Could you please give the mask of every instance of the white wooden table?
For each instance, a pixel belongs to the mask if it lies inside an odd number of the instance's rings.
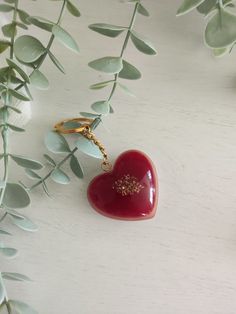
[[[152,14],[150,20],[139,15],[136,29],[151,39],[158,49],[158,57],[149,57],[138,52],[130,44],[125,57],[142,70],[143,80],[127,83],[138,98],[130,98],[118,90],[113,101],[115,114],[105,119],[104,127],[99,128],[97,134],[107,148],[113,161],[124,150],[132,148],[141,149],[150,155],[158,169],[160,185],[160,199],[157,217],[152,220],[137,222],[126,222],[109,219],[99,215],[87,205],[86,190],[89,181],[100,171],[99,161],[80,154],[86,176],[84,180],[73,179],[71,185],[63,186],[49,183],[53,198],[47,198],[39,189],[32,194],[32,206],[25,211],[39,226],[39,233],[27,234],[10,226],[15,235],[8,243],[20,248],[19,258],[4,262],[3,270],[23,272],[34,279],[34,283],[9,283],[10,297],[19,298],[31,304],[43,314],[204,314],[236,314],[236,192],[236,164],[235,160],[236,144],[236,78],[235,55],[215,60],[204,46],[202,38],[204,23],[201,16],[195,13],[176,19],[175,13],[180,1],[168,0],[164,1],[146,0],[145,4]],[[82,0],[78,3],[83,16],[78,20],[66,14],[63,25],[76,37],[82,54],[76,55],[65,49],[57,42],[54,47],[55,54],[65,64],[67,75],[63,77],[49,60],[43,68],[50,80],[51,88],[45,92],[34,90],[33,117],[27,128],[25,135],[14,135],[12,150],[42,160],[42,154],[46,152],[43,142],[44,135],[59,119],[77,116],[80,111],[87,111],[92,102],[106,96],[110,90],[93,92],[88,89],[89,85],[108,77],[86,67],[89,61],[107,55],[118,55],[124,38],[109,39],[87,29],[89,23],[104,22],[127,26],[133,6],[123,4],[116,0]],[[59,2],[21,0],[32,14],[56,19]],[[35,34],[45,42],[49,36],[35,28]],[[22,179],[22,171],[13,175]]]

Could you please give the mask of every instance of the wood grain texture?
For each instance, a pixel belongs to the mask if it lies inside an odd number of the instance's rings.
[[[204,24],[202,17],[194,13],[178,18],[174,16],[180,1],[168,0],[164,1],[146,0],[145,4],[152,14],[150,20],[139,15],[136,30],[150,37],[158,49],[158,57],[148,57],[138,52],[130,45],[125,56],[142,70],[143,77],[140,81],[127,83],[137,96],[137,99],[130,98],[118,90],[112,103],[116,113],[105,120],[104,125],[100,127],[97,134],[107,148],[113,160],[124,150],[132,148],[140,149],[149,154],[158,169],[160,184],[160,202],[157,216],[151,221],[125,222],[108,219],[100,216],[89,207],[86,197],[86,188],[89,182],[100,171],[99,161],[80,155],[87,176],[82,182],[74,179],[70,186],[63,187],[50,183],[53,199],[46,198],[40,190],[34,191],[32,207],[25,211],[38,223],[40,229],[37,234],[29,235],[14,229],[17,236],[10,241],[17,246],[21,253],[19,257],[1,266],[5,271],[19,271],[27,274],[35,280],[32,284],[8,284],[13,297],[25,299],[43,314],[75,314],[236,314],[236,308],[236,192],[236,165],[235,161],[236,143],[236,73],[234,52],[224,59],[214,59],[203,45],[202,35]],[[103,37],[86,29],[89,23],[104,22],[125,26],[129,20],[132,8],[115,0],[80,0],[79,5],[83,16],[78,20],[66,14],[64,24],[77,40],[81,50],[81,55],[74,55],[56,42],[54,50],[59,59],[65,64],[67,75],[63,77],[49,61],[42,67],[50,79],[51,89],[46,92],[34,91],[33,117],[26,134],[14,137],[12,147],[15,153],[27,153],[38,159],[45,151],[43,144],[44,135],[54,123],[63,118],[76,116],[78,112],[87,110],[92,102],[103,98],[109,91],[89,92],[88,85],[108,77],[88,68],[87,63],[95,58],[118,54],[123,38],[113,39]],[[32,14],[56,18],[58,2],[42,1],[32,2],[21,0]],[[34,28],[35,34],[46,42],[48,36]]]

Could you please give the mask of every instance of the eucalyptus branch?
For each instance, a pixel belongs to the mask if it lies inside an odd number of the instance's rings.
[[[228,53],[230,53],[235,45],[236,39],[236,33],[231,31],[236,28],[236,13],[228,9],[235,8],[234,0],[207,0],[203,1],[199,0],[200,1],[184,1],[177,11],[177,17],[189,13],[195,9],[201,14],[205,17],[204,21],[207,21],[206,26],[204,33],[204,42],[208,48],[210,48],[212,52],[215,57],[220,57]]]
[[[27,207],[30,203],[30,198],[28,192],[21,184],[9,182],[9,175],[10,159],[14,161],[18,166],[29,169],[40,169],[44,166],[39,162],[24,156],[16,155],[9,152],[9,129],[16,132],[21,132],[25,130],[9,123],[9,115],[13,111],[20,115],[20,111],[16,106],[15,101],[29,101],[32,99],[28,85],[31,84],[39,88],[47,86],[48,82],[46,77],[39,70],[48,54],[54,64],[63,72],[63,67],[56,58],[50,51],[53,42],[55,37],[59,37],[63,32],[64,44],[73,50],[78,51],[77,45],[69,33],[68,33],[60,26],[63,14],[66,7],[71,14],[75,16],[79,16],[79,10],[68,0],[64,0],[56,23],[50,22],[44,22],[45,20],[38,17],[30,17],[28,13],[18,8],[19,0],[10,1],[5,0],[6,4],[0,4],[0,11],[9,12],[13,12],[12,22],[2,27],[3,34],[10,40],[0,40],[0,53],[9,48],[9,58],[6,58],[7,66],[0,69],[0,97],[3,105],[0,107],[1,131],[3,150],[2,158],[4,163],[3,178],[0,182],[0,207],[4,212],[0,219],[0,223],[3,223],[7,216],[14,225],[26,231],[36,231],[37,227],[31,220],[17,211],[16,209]],[[16,313],[37,313],[28,305],[20,301],[8,299],[7,292],[5,287],[4,280],[12,280],[21,281],[30,280],[27,276],[17,273],[2,273],[0,275],[0,311],[4,305],[8,314]],[[38,39],[32,36],[24,35],[16,38],[17,28],[20,27],[26,29],[30,23],[51,32],[50,40],[45,48]],[[17,250],[0,243],[0,253],[8,257],[13,257],[17,252]],[[30,66],[33,70],[29,76],[24,70],[26,65]],[[9,235],[9,233],[0,227],[0,235]],[[21,92],[24,86],[25,93]],[[18,61],[15,61],[15,56]]]
[[[51,34],[50,38],[46,47],[45,52],[40,59],[40,60],[36,66],[34,68],[29,76],[31,77],[35,71],[39,69],[42,65],[44,61],[50,52],[50,49],[54,41],[55,37],[55,35],[53,34]],[[62,20],[63,14],[65,10],[65,5],[66,7],[67,0],[63,0],[63,5],[62,3],[61,9],[59,15],[59,17],[55,25],[60,25],[60,24]],[[28,83],[24,82],[20,84],[14,89],[17,90],[18,90],[25,86]]]
[[[109,81],[95,84],[95,89],[104,87],[111,83],[112,85],[109,95],[105,101],[100,101],[93,104],[92,107],[96,112],[96,114],[82,113],[83,115],[94,119],[91,125],[91,129],[94,130],[102,121],[103,114],[107,114],[111,109],[110,104],[118,83],[119,78],[134,79],[140,78],[141,74],[134,66],[123,60],[124,53],[131,38],[137,49],[148,54],[157,54],[151,43],[145,40],[138,34],[133,31],[135,20],[138,12],[139,13],[146,16],[150,15],[143,5],[137,0],[135,4],[132,16],[128,27],[123,27],[106,24],[95,24],[88,26],[93,30],[110,37],[115,37],[124,31],[126,31],[126,33],[119,57],[107,57],[90,62],[89,65],[97,70],[103,71],[110,74],[114,74],[114,79]],[[72,171],[77,177],[82,178],[83,176],[82,170],[78,160],[74,154],[77,150],[81,150],[81,140],[83,143],[83,152],[87,153],[90,155],[97,154],[97,150],[92,147],[92,149],[88,139],[82,138],[80,137],[76,144],[75,148],[71,151],[68,144],[63,136],[54,132],[50,132],[46,139],[47,148],[54,153],[67,152],[69,153],[58,163],[47,155],[47,160],[51,164],[52,168],[46,175],[42,177],[37,173],[28,171],[28,175],[33,179],[38,181],[28,189],[30,191],[41,185],[45,189],[45,182],[50,178],[54,180],[55,182],[64,184],[69,182],[69,178],[60,168],[70,159],[70,166]],[[112,68],[111,64],[114,64]],[[88,147],[86,149],[86,143]],[[90,151],[94,149],[94,152]]]

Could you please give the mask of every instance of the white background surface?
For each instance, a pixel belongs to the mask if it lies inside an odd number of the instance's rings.
[[[140,149],[148,153],[156,165],[159,174],[160,188],[160,199],[157,216],[152,220],[137,222],[126,222],[109,219],[101,216],[91,209],[86,198],[86,189],[89,182],[100,170],[99,161],[81,155],[86,177],[81,181],[74,179],[68,187],[49,183],[53,198],[47,198],[39,189],[32,194],[32,206],[25,211],[39,226],[39,233],[29,234],[9,227],[17,235],[7,242],[19,248],[20,254],[17,259],[2,262],[1,270],[21,272],[27,274],[34,279],[34,283],[8,283],[10,297],[27,301],[43,314],[190,314],[236,314],[236,215],[235,204],[236,166],[235,162],[236,80],[235,53],[223,59],[214,59],[203,45],[202,35],[204,24],[202,17],[195,13],[176,19],[175,13],[180,1],[167,0],[163,1],[147,0],[143,2],[152,14],[151,19],[138,16],[136,30],[151,38],[158,50],[158,57],[149,57],[140,53],[130,45],[125,57],[142,70],[143,80],[126,83],[137,96],[136,100],[117,91],[113,100],[115,114],[105,119],[104,125],[99,128],[97,135],[106,146],[113,161],[124,150],[132,148]],[[43,145],[44,134],[61,118],[77,116],[79,112],[88,110],[91,103],[108,95],[109,89],[99,92],[89,91],[88,86],[108,77],[86,67],[89,61],[107,55],[118,55],[124,38],[112,39],[104,37],[87,29],[88,24],[99,22],[128,25],[133,6],[123,4],[116,0],[81,0],[79,6],[83,15],[79,20],[66,14],[63,25],[74,35],[81,49],[80,55],[75,55],[56,42],[53,51],[65,66],[68,75],[64,76],[48,61],[42,69],[50,79],[51,89],[45,92],[34,91],[33,116],[25,134],[15,135],[12,141],[12,151],[39,159],[46,150]],[[43,0],[35,2],[22,0],[32,14],[56,19],[60,3]],[[48,34],[35,29],[35,34],[46,43]],[[17,172],[12,168],[12,176],[22,178],[23,172]]]

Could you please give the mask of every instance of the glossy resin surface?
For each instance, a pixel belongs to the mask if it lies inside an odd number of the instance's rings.
[[[130,150],[121,154],[117,160],[112,171],[111,172],[102,174],[94,178],[91,182],[88,188],[88,199],[93,208],[103,215],[113,218],[127,220],[138,220],[152,218],[155,214],[157,205],[158,191],[157,177],[154,165],[148,157],[142,152],[134,150]]]

